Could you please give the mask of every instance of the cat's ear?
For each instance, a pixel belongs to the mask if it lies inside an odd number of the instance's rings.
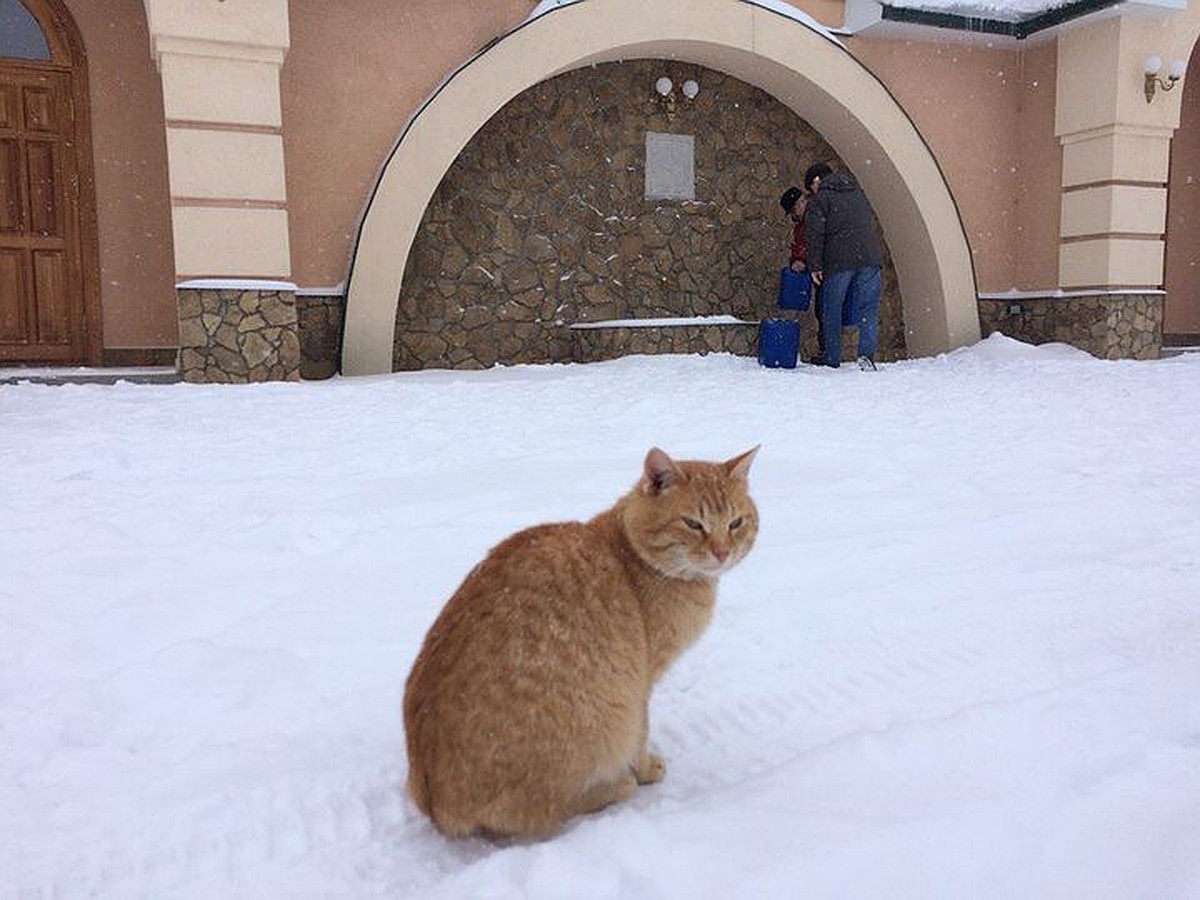
[[[723,466],[726,472],[733,477],[743,480],[748,480],[748,474],[750,466],[761,445],[756,445],[754,448],[736,457],[725,462]]]
[[[640,486],[643,493],[653,495],[661,493],[678,481],[682,473],[674,461],[661,449],[654,447],[648,452],[644,464],[644,471]]]

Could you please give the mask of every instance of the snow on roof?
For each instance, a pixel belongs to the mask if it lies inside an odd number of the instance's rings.
[[[1007,22],[1021,21],[1058,8],[1071,5],[1079,0],[885,0],[882,5],[898,8]],[[760,7],[774,11],[807,25],[823,33],[829,33],[827,28],[785,0],[744,0]],[[541,0],[529,14],[527,19],[531,20],[555,8],[572,4],[581,0]]]
[[[1061,7],[1072,5],[1077,0],[888,0],[883,5],[900,8],[965,17],[986,19],[1005,22],[1021,21]]]

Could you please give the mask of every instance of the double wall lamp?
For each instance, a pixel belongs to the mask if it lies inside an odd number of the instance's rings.
[[[674,83],[669,77],[663,76],[654,83],[656,98],[661,104],[669,116],[676,111],[677,100]],[[688,79],[682,83],[680,90],[684,98],[688,101],[694,100],[701,90],[697,81],[693,79]]]
[[[1163,60],[1157,56],[1150,56],[1145,59],[1144,66],[1145,79],[1144,84],[1144,90],[1147,103],[1151,102],[1157,89],[1166,92],[1170,91],[1183,76],[1186,69],[1185,60],[1179,59],[1172,61],[1166,73],[1166,81],[1160,74],[1163,69]]]

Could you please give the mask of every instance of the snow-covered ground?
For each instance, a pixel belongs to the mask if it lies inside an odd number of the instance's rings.
[[[1200,358],[1105,363],[1060,346],[1034,349],[997,336],[948,356],[881,366],[879,372],[760,369],[753,360],[725,356],[630,358],[605,364],[406,374],[294,386],[0,386],[0,897],[415,897],[1198,898],[1200,884]],[[713,626],[658,687],[651,736],[668,761],[667,780],[541,844],[444,841],[403,796],[402,684],[427,626],[469,568],[501,537],[532,522],[592,516],[632,485],[652,444],[680,457],[725,458],[762,442],[751,478],[763,519],[757,548],[724,582]]]

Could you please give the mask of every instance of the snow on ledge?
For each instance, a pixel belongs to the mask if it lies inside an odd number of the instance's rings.
[[[593,322],[572,323],[569,328],[581,330],[613,328],[634,328],[745,325],[758,325],[756,321],[743,320],[730,315],[673,318],[648,318],[605,320]]]
[[[344,281],[330,287],[297,287],[295,291],[297,296],[345,296],[346,292],[345,282]]]
[[[296,292],[297,287],[293,282],[277,280],[220,278],[199,278],[176,283],[176,289],[209,290],[229,290],[262,291],[266,292],[279,291]]]
[[[1155,288],[1143,288],[1101,289],[1065,291],[1060,288],[1052,291],[1047,290],[1037,291],[1025,291],[1014,289],[1002,292],[977,293],[977,300],[1009,300],[1013,301],[1043,299],[1067,299],[1083,297],[1133,295],[1141,296],[1152,295],[1165,295],[1166,291]]]

